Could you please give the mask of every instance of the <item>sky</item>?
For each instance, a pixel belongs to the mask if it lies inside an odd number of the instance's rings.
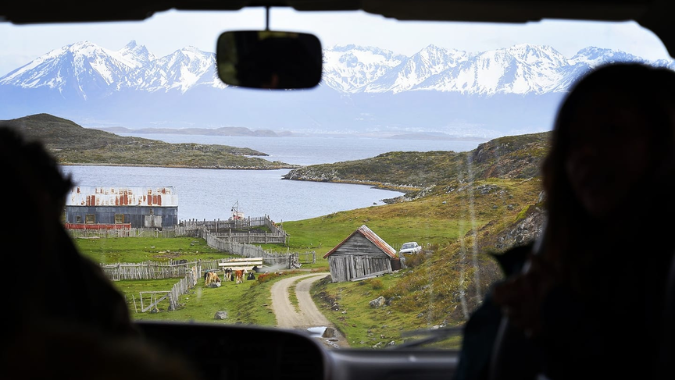
[[[621,50],[650,60],[670,57],[657,35],[633,22],[587,22],[552,20],[523,24],[465,23],[400,21],[359,11],[339,12],[300,12],[285,8],[272,8],[270,15],[270,29],[315,33],[325,47],[350,44],[380,47],[400,54],[411,55],[431,44],[442,47],[474,52],[505,48],[518,44],[549,45],[569,58],[584,47],[591,46]],[[265,25],[264,8],[252,8],[240,11],[218,12],[186,12],[170,11],[157,14],[147,20],[138,22],[90,23],[63,25],[56,24],[38,25],[15,25],[0,22],[0,77],[50,51],[73,43],[86,40],[108,49],[119,50],[131,40],[146,46],[155,56],[163,56],[186,46],[194,46],[203,51],[214,52],[218,35],[224,31],[262,29]]]

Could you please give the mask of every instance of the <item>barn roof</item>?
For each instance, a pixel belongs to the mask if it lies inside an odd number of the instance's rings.
[[[352,238],[355,234],[360,234],[370,241],[383,252],[389,256],[393,258],[397,258],[396,254],[396,250],[388,244],[376,234],[365,225],[364,224],[346,238],[340,243],[322,257],[326,258],[340,248],[344,244]]]
[[[178,207],[178,202],[177,195],[173,187],[169,186],[163,187],[104,187],[82,186],[75,186],[71,190],[66,199],[66,206],[141,206],[164,207]]]

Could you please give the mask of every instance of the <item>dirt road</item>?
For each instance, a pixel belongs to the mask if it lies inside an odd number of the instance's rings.
[[[313,282],[330,275],[326,273],[312,274],[296,276],[283,279],[274,284],[271,289],[272,307],[277,320],[277,326],[282,328],[305,329],[312,327],[318,327],[323,326],[335,329],[333,325],[318,309],[311,298],[309,291]],[[299,279],[303,279],[297,285],[295,290],[298,301],[300,312],[296,312],[295,308],[291,303],[289,299],[290,286]],[[331,341],[332,345],[343,347],[348,346],[346,341],[336,329],[336,341]]]

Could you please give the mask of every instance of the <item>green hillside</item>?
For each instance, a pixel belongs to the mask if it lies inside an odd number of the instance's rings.
[[[326,316],[344,332],[353,347],[383,347],[393,341],[398,344],[403,341],[399,332],[419,328],[462,325],[469,313],[479,305],[486,290],[502,276],[495,261],[487,253],[497,253],[535,238],[540,232],[544,221],[543,202],[539,166],[546,153],[549,135],[544,133],[500,138],[480,145],[476,150],[464,153],[441,152],[423,153],[389,153],[372,159],[303,168],[294,171],[316,175],[334,173],[333,180],[361,182],[368,181],[397,186],[416,183],[422,190],[411,191],[398,203],[338,213],[314,219],[284,223],[284,227],[291,235],[290,244],[324,254],[364,223],[395,248],[405,241],[416,241],[424,247],[423,254],[408,258],[409,268],[379,278],[357,282],[333,283],[326,281],[318,283],[313,290],[314,299]],[[461,340],[453,339],[439,344],[444,347],[457,349]],[[373,308],[369,302],[381,296],[387,301],[383,307]],[[379,170],[377,164],[391,160]],[[304,180],[322,180],[315,177]]]
[[[495,178],[530,178],[538,174],[540,160],[544,155],[548,145],[549,133],[540,133],[527,135],[503,137],[481,144],[473,151],[457,153],[450,151],[418,152],[393,152],[385,153],[369,159],[308,166],[292,170],[283,178],[294,180],[358,183],[400,190],[417,190],[453,180],[463,180]]]

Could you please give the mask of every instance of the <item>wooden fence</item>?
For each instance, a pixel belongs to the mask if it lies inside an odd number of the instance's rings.
[[[186,276],[191,270],[191,266],[196,266],[198,271],[205,269],[211,269],[210,266],[217,267],[217,261],[214,265],[210,265],[206,260],[202,264],[198,261],[194,261],[187,263],[176,264],[147,261],[148,262],[135,263],[99,264],[107,277],[111,280],[115,281],[124,280],[140,280],[155,279],[178,278]]]
[[[188,236],[186,235],[177,235],[176,230],[174,229],[166,229],[160,230],[153,228],[129,228],[125,229],[115,229],[105,230],[107,229],[94,230],[80,229],[82,230],[71,229],[67,230],[72,238],[104,238],[127,237],[144,237],[167,238],[173,238],[179,236]]]
[[[174,261],[168,262],[158,262],[148,261],[140,263],[130,263],[100,264],[105,275],[112,281],[129,280],[147,280],[156,279],[179,278],[184,277],[190,272],[192,267],[196,267],[199,277],[205,270],[213,270],[220,271],[224,269],[217,264],[229,262],[234,259],[218,259],[214,260],[199,260],[187,262]],[[285,268],[291,269],[300,267],[302,263],[299,259],[300,254],[296,253],[275,254],[262,251],[264,252],[259,256],[244,256],[247,257],[263,257],[263,262],[269,266],[281,265]],[[303,255],[314,254],[312,252]]]
[[[185,277],[194,265],[200,274],[206,270],[215,270],[222,269],[217,265],[222,262],[227,262],[229,259],[220,259],[216,260],[199,260],[187,262],[183,260],[172,260],[168,262],[158,262],[148,261],[140,263],[130,263],[100,264],[106,276],[113,281],[128,280],[141,280],[174,278]],[[268,252],[257,246],[226,240],[205,229],[200,229],[200,236],[206,240],[208,246],[222,252],[226,252],[237,256],[251,258],[263,257],[263,263],[269,266],[281,266],[289,269],[300,268],[302,264],[316,263],[316,251],[300,253],[296,252],[278,253]]]
[[[68,230],[72,238],[98,238],[121,237],[154,237],[158,238],[189,237],[201,237],[205,239],[207,234],[214,234],[229,241],[244,244],[286,244],[288,237],[287,233],[267,216],[231,221],[227,220],[201,221],[192,220],[184,221],[173,227],[160,230],[156,228],[135,228],[105,229],[86,229],[78,230],[72,229]],[[260,232],[252,231],[242,232],[240,231],[253,228],[265,225],[271,232]]]
[[[251,244],[287,244],[288,235],[282,228],[271,220],[268,215],[264,217],[248,218],[237,220],[224,220],[202,221],[194,220],[182,221],[174,229],[176,232],[176,236],[201,236],[206,239],[206,234],[210,233],[233,242]],[[265,225],[271,232],[260,232],[252,231],[242,232],[242,230],[247,230]]]
[[[172,311],[177,309],[179,305],[179,297],[184,294],[188,293],[190,289],[194,287],[197,283],[197,279],[201,277],[201,273],[197,270],[189,270],[184,278],[175,284],[170,291],[149,291],[139,292],[140,294],[141,312],[146,312],[151,310],[156,307],[158,303],[168,298],[169,302],[169,306],[168,310]],[[144,295],[149,298],[149,303],[146,307],[144,303]]]
[[[241,233],[234,233],[230,231],[224,232],[213,232],[211,234],[223,239],[234,242],[250,244],[286,244],[287,240],[287,236],[285,233],[281,234],[275,233],[257,233],[253,232]]]
[[[294,252],[292,253],[280,254],[268,252],[262,249],[261,247],[229,241],[207,231],[206,234],[206,240],[208,246],[223,252],[250,258],[257,257],[262,257],[265,264],[272,265],[277,265],[281,264],[290,269],[295,268],[299,268],[301,265],[299,258],[299,254]],[[315,263],[315,252],[312,252],[314,259],[313,259]]]
[[[179,224],[180,227],[184,227],[188,229],[196,229],[205,228],[212,232],[217,232],[231,229],[235,230],[240,229],[249,229],[257,227],[266,226],[273,233],[283,232],[282,228],[274,222],[267,215],[263,217],[249,217],[237,220],[222,220],[218,219],[212,220],[198,220],[194,219],[181,221]]]
[[[306,252],[298,253],[298,259],[300,264],[312,264],[316,263],[316,254],[315,250],[310,252]]]

